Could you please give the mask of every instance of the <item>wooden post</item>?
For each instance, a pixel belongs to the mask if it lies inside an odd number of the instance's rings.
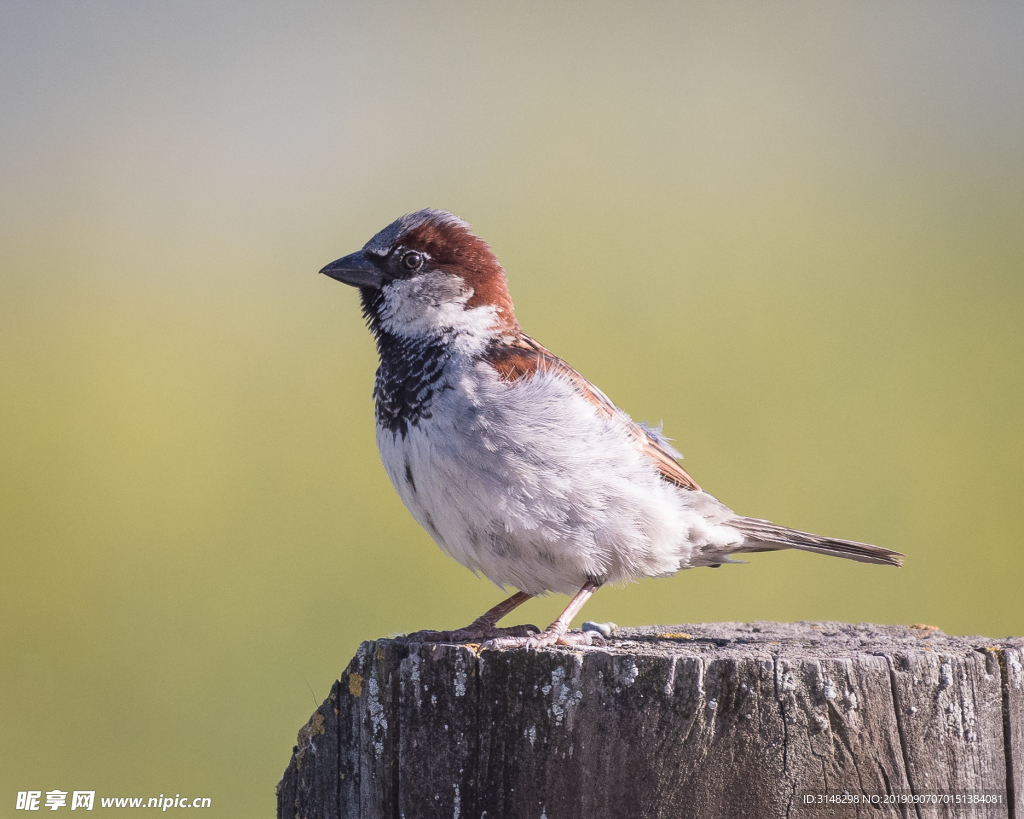
[[[931,628],[827,623],[728,623],[619,629],[606,647],[475,652],[473,647],[382,640],[364,643],[325,701],[301,731],[291,761],[278,787],[278,819],[329,817],[444,817],[448,819],[658,817],[879,817],[982,816],[1024,818],[1024,639],[959,638]]]

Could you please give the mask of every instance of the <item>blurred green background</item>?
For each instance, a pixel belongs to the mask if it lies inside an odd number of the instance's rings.
[[[753,555],[752,563],[599,592],[583,617],[627,624],[759,619],[918,622],[995,637],[1024,632],[1024,502],[1024,10],[1019,4],[893,3],[242,3],[4,0],[0,23],[0,815],[10,815],[17,790],[95,789],[102,795],[210,795],[217,817],[272,816],[275,787],[298,730],[362,640],[419,628],[463,626],[502,595],[441,554],[400,505],[376,458],[370,395],[376,358],[352,291],[315,273],[403,213],[431,205],[467,218],[505,263],[522,325],[641,420],[662,421],[700,484],[740,512],[823,533],[878,543],[908,553],[901,571],[794,553]],[[546,625],[566,600],[554,597],[526,605],[523,618]]]

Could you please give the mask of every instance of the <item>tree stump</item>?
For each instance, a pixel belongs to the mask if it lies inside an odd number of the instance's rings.
[[[387,639],[364,643],[326,700],[300,732],[291,762],[278,786],[278,819],[353,817],[541,818],[586,817],[862,817],[1001,816],[1024,819],[1024,639],[950,638],[932,627],[757,622],[620,628],[606,646],[475,652],[475,647]]]

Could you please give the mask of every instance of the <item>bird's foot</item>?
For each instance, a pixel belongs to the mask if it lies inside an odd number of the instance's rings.
[[[554,645],[579,646],[606,645],[606,641],[603,635],[598,631],[564,632],[551,628],[534,635],[501,637],[489,639],[481,645],[481,649],[513,649],[518,648],[535,649]]]
[[[472,624],[458,630],[444,631],[423,630],[404,636],[403,641],[411,643],[481,643],[485,641],[502,640],[515,640],[526,639],[541,632],[537,626],[531,624],[519,625],[510,627],[484,626]]]

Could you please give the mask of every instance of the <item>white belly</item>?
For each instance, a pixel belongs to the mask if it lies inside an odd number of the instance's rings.
[[[617,421],[603,418],[563,380],[541,373],[526,381],[500,382],[484,364],[450,381],[450,388],[437,393],[430,418],[421,418],[404,436],[379,427],[376,438],[387,474],[408,509],[442,549],[466,567],[500,585],[535,594],[547,592],[573,593],[590,579],[611,583],[667,574],[709,561],[700,559],[702,546],[725,547],[741,540],[736,531],[716,524],[730,513],[707,493],[681,490],[663,480]]]

